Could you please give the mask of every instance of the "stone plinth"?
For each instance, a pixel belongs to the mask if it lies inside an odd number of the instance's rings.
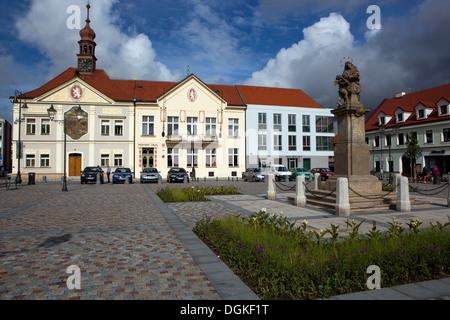
[[[338,127],[338,141],[335,145],[334,152],[335,166],[335,174],[326,181],[326,189],[331,191],[336,188],[337,179],[344,177],[348,179],[348,184],[350,188],[360,193],[367,193],[380,192],[382,189],[382,183],[374,176],[370,175],[370,152],[369,147],[365,140],[365,113],[371,112],[369,108],[366,108],[358,102],[351,106],[345,105],[340,106],[331,112],[337,117]]]

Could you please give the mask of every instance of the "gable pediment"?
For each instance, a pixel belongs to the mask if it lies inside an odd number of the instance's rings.
[[[36,98],[36,102],[49,103],[58,103],[81,104],[98,104],[102,105],[107,104],[115,104],[114,100],[111,99],[79,78],[75,78],[70,81],[63,84],[47,92]]]

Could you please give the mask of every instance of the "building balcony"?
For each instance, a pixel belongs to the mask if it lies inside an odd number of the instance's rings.
[[[207,144],[215,142],[218,142],[218,137],[215,135],[182,135],[177,134],[173,135],[167,135],[166,140],[166,144],[190,143],[198,143]]]

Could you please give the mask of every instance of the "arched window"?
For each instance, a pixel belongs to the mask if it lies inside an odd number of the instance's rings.
[[[86,54],[87,52],[87,47],[85,44],[83,48],[83,53]]]

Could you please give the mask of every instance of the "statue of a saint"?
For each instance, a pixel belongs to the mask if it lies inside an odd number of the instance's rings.
[[[336,103],[340,106],[350,106],[361,107],[360,98],[361,87],[359,83],[360,79],[360,74],[356,66],[351,63],[352,62],[347,61],[342,75],[337,75],[334,85],[339,85],[339,98]],[[343,103],[341,104],[342,99]]]

